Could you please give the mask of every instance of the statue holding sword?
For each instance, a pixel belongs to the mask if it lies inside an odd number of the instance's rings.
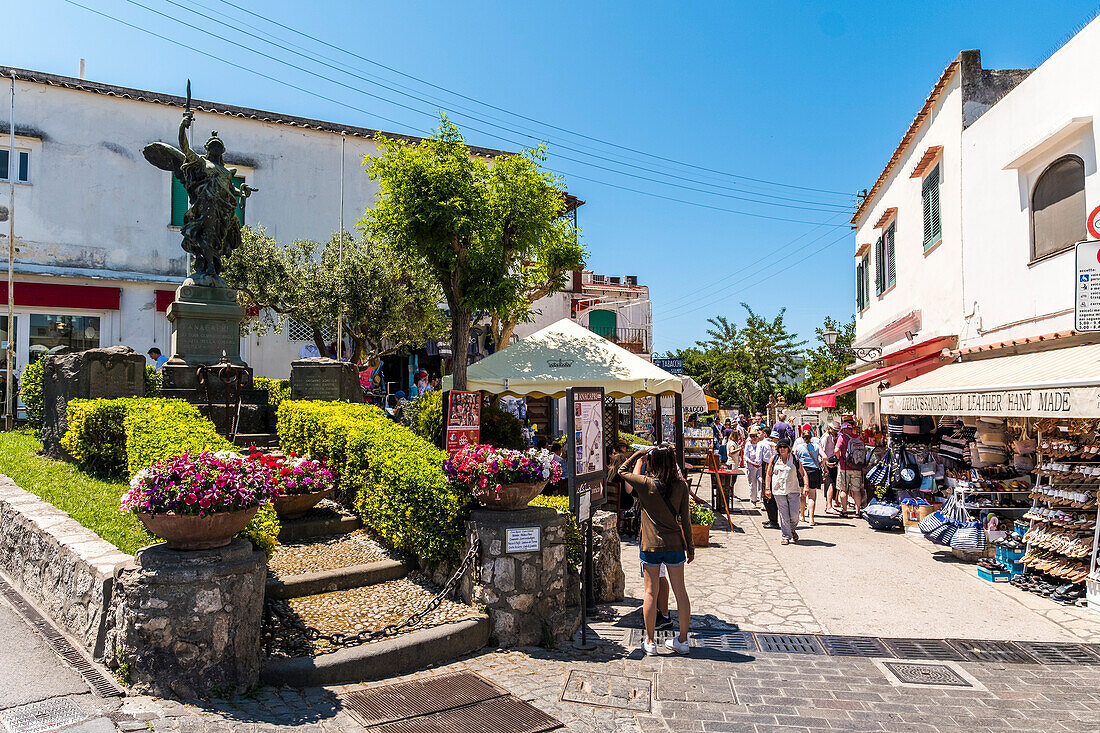
[[[188,79],[185,109],[178,131],[179,148],[156,141],[144,147],[143,155],[153,165],[176,175],[188,192],[189,206],[182,225],[183,249],[192,256],[192,272],[188,279],[191,284],[210,287],[227,287],[221,276],[223,261],[241,242],[240,223],[235,213],[240,200],[259,190],[242,183],[239,187],[232,182],[237,170],[224,165],[225,146],[215,130],[205,144],[205,155],[200,155],[191,149],[187,139],[187,132],[193,121],[190,84]]]

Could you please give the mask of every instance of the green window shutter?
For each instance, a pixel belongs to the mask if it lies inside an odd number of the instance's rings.
[[[926,250],[938,241],[941,237],[940,206],[940,193],[939,189],[940,179],[939,165],[938,165],[925,177],[922,187],[922,199],[924,234],[923,243]]]
[[[7,180],[8,176],[9,162],[9,151],[3,148],[0,152],[0,180]]]
[[[863,294],[863,263],[861,262],[857,264],[856,273],[856,288],[857,310],[862,311],[864,307]]]
[[[171,226],[181,227],[184,222],[184,216],[189,206],[188,195],[182,183],[175,174],[172,174],[171,207],[171,218],[170,222]]]
[[[886,283],[884,289],[887,289],[895,284],[896,278],[895,244],[896,224],[891,224],[884,236],[886,244],[886,250],[885,255],[887,264],[886,271]]]
[[[172,178],[171,209],[171,226],[183,226],[184,216],[189,206],[188,194],[181,181],[173,173]],[[243,227],[245,212],[245,199],[240,197],[236,210],[236,216]],[[238,187],[246,180],[242,177],[233,176],[233,184]]]
[[[875,259],[875,280],[876,294],[881,294],[885,288],[884,265],[883,238],[879,237],[874,247]]]

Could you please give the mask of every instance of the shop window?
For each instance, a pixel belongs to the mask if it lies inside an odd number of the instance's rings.
[[[940,214],[940,168],[937,164],[928,174],[922,183],[923,221],[924,230],[923,245],[926,251],[941,240],[942,232]]]
[[[189,206],[188,194],[182,182],[173,173],[172,178],[171,207],[171,226],[181,227],[184,222],[184,216]],[[245,219],[245,197],[240,197],[236,211],[239,222],[243,227]],[[235,176],[232,183],[238,187],[246,181],[243,177]]]
[[[1085,238],[1086,205],[1084,188],[1085,180],[1083,161],[1079,157],[1070,155],[1055,161],[1039,176],[1032,194],[1031,222],[1032,228],[1032,259],[1036,259],[1068,248]]]
[[[29,151],[21,150],[16,150],[15,163],[15,181],[23,183],[29,182]],[[0,180],[8,181],[11,162],[10,150],[6,149],[0,149]]]
[[[29,337],[30,349],[29,359],[32,363],[53,348],[60,346],[70,347],[74,352],[100,347],[100,318],[89,316],[31,314],[29,318]]]

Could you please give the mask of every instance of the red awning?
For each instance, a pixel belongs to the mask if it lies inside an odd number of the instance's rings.
[[[895,386],[913,377],[933,370],[948,362],[939,352],[929,355],[923,356],[895,365],[876,368],[854,374],[827,388],[806,396],[806,408],[835,407],[835,396],[848,393],[873,382],[885,381],[891,386]]]
[[[166,312],[168,307],[174,300],[176,294],[174,290],[161,290],[159,289],[155,291],[156,309],[159,312]]]
[[[97,310],[119,310],[121,289],[114,287],[16,281],[14,285],[14,302],[16,306],[43,307],[62,309],[79,308]],[[0,302],[6,302],[8,295],[6,282],[0,281]]]

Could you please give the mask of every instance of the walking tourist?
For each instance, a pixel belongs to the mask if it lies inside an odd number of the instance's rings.
[[[713,417],[708,417],[705,424],[711,429],[713,440],[713,450],[719,454],[720,462],[724,463],[726,459],[726,448],[723,439],[722,430],[715,421]]]
[[[836,445],[836,451],[838,462],[837,490],[841,517],[847,518],[849,499],[854,504],[856,515],[862,510],[863,492],[863,474],[867,464],[867,447],[851,422],[845,422],[841,427],[841,433]]]
[[[772,430],[778,433],[780,438],[788,441],[788,444],[793,444],[796,438],[795,430],[791,424],[787,421],[787,417],[785,413],[778,414],[778,421],[772,426]]]
[[[800,485],[802,489],[800,509],[800,516],[807,521],[811,527],[815,527],[815,517],[817,494],[821,486],[823,472],[822,455],[818,440],[813,434],[813,428],[808,424],[804,424],[801,429],[801,435],[795,449],[795,454],[805,472],[800,474]],[[803,482],[802,476],[806,477]]]
[[[762,439],[758,445],[758,454],[762,469],[761,487],[766,486],[766,471],[768,465],[776,454],[777,441],[781,438],[775,430],[768,434],[762,432]],[[776,499],[767,492],[763,492],[763,504],[769,520],[761,525],[765,528],[780,529]]]
[[[827,514],[835,510],[837,470],[836,445],[840,424],[835,420],[828,423],[825,434],[822,439],[822,451],[825,458],[826,470],[823,476],[825,491],[825,510]]]
[[[679,476],[675,448],[666,442],[657,446],[637,451],[623,465],[619,473],[626,483],[627,492],[636,491],[642,509],[639,547],[645,590],[643,606],[645,637],[642,647],[646,654],[657,654],[655,631],[657,619],[661,564],[665,565],[671,589],[676,598],[680,633],[666,642],[666,647],[679,654],[689,653],[690,604],[684,580],[684,564],[694,559],[694,549],[691,538],[689,494],[687,483]]]
[[[784,439],[779,439],[776,445],[776,453],[770,460],[765,471],[765,497],[771,497],[777,505],[781,532],[781,544],[786,545],[791,541],[798,541],[797,530],[801,497],[799,486],[808,482],[805,470],[802,465],[793,455],[790,443]]]
[[[745,445],[745,435],[739,424],[733,424],[726,438],[726,463],[732,469],[737,469],[741,467],[743,454]]]
[[[754,509],[758,509],[761,490],[762,468],[759,456],[759,447],[762,435],[754,425],[750,430],[748,439],[744,447],[744,457],[749,487],[749,497]]]

